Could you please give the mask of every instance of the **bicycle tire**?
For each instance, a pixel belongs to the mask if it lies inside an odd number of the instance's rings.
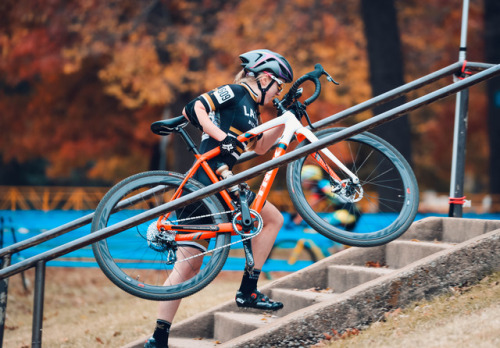
[[[168,249],[162,250],[164,245],[147,234],[147,230],[156,231],[157,216],[144,223],[141,223],[93,244],[92,248],[99,267],[112,282],[123,290],[135,296],[146,299],[162,301],[179,299],[190,295],[204,288],[215,278],[222,268],[228,256],[229,247],[223,247],[229,244],[231,237],[229,233],[220,233],[209,242],[208,250],[217,249],[211,253],[183,262],[180,259],[187,259],[187,253],[192,253],[197,249],[191,248],[179,248],[176,252],[179,259],[174,265],[166,265]],[[98,205],[91,226],[92,233],[168,201],[171,194],[176,191],[185,177],[181,174],[164,171],[153,171],[136,174],[122,181],[111,188]],[[189,224],[222,223],[228,221],[222,205],[216,196],[210,196],[172,212],[170,220],[174,220],[177,216],[192,219]],[[197,191],[205,186],[190,178],[183,189],[185,194]],[[180,267],[195,272],[196,268],[193,264],[197,262],[203,263],[199,272],[175,283],[175,279],[185,275],[190,272],[179,272]],[[128,198],[142,192],[141,199],[134,202]],[[150,196],[143,192],[153,187],[158,191]],[[116,207],[122,201],[126,203],[125,207]],[[167,278],[174,284],[167,284]],[[194,213],[200,214],[193,218]]]
[[[310,183],[301,179],[302,166],[315,163],[309,156],[300,159],[290,163],[287,168],[287,185],[291,199],[297,211],[311,227],[328,238],[343,244],[352,246],[371,247],[385,244],[397,238],[406,231],[416,216],[419,199],[418,186],[413,171],[402,155],[392,146],[381,138],[370,133],[365,132],[329,146],[328,149],[359,177],[364,194],[361,200],[356,203],[339,200],[336,204],[312,202]],[[331,128],[320,131],[315,134],[319,139],[337,133],[343,128]],[[333,221],[333,215],[338,211],[342,211],[350,222],[339,220]],[[327,162],[341,178],[345,174],[332,163]],[[297,146],[303,147],[310,142],[305,140]],[[387,189],[378,195],[380,186]],[[329,179],[326,172],[322,169],[325,178]]]

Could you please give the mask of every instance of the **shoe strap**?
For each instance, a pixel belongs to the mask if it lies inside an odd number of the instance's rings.
[[[252,295],[256,294],[255,299],[259,299],[263,302],[272,302],[272,300],[270,298],[259,291],[257,290],[255,290],[252,294]]]

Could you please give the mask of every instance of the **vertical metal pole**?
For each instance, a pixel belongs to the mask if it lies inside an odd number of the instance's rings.
[[[46,266],[45,261],[41,260],[36,264],[35,273],[34,307],[32,329],[32,348],[41,348],[42,344],[42,336],[43,314],[44,298],[45,276],[45,270]]]
[[[8,288],[9,278],[0,279],[0,348],[3,344],[3,340],[5,324],[6,314],[8,295]],[[7,254],[0,260],[1,264],[0,263],[0,268],[4,268],[9,266],[11,261],[11,255]]]
[[[460,199],[464,196],[464,192],[463,188],[464,184],[465,158],[467,123],[468,112],[469,90],[467,89],[457,93],[456,102],[454,133],[450,190],[449,217],[462,217],[463,203]],[[464,0],[463,5],[459,59],[460,62],[464,62],[466,58],[467,40],[467,30],[469,6],[469,0]]]

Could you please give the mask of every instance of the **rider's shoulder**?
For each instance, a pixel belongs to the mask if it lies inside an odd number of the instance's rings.
[[[218,87],[211,92],[212,100],[214,97],[221,106],[223,104],[229,106],[239,104],[249,96],[249,92],[245,86],[238,84],[227,84]]]
[[[246,90],[245,89],[242,85],[238,84],[226,84],[216,87],[213,91],[229,90],[236,91]]]
[[[236,94],[240,94],[247,93],[246,89],[243,85],[239,84],[228,84],[220,87],[218,88],[226,88],[231,90]]]

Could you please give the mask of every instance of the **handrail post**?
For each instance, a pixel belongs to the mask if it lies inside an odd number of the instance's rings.
[[[463,217],[464,192],[465,170],[466,136],[468,116],[469,90],[467,89],[458,93],[457,96],[456,106],[457,108],[455,120],[454,145],[453,149],[452,170],[452,175],[450,187],[449,217]]]
[[[5,325],[6,314],[8,295],[8,288],[9,278],[0,279],[0,348],[3,344],[3,340]],[[10,265],[11,257],[10,253],[4,257],[0,259],[0,270]]]
[[[42,260],[37,262],[35,270],[34,302],[34,307],[32,329],[32,348],[42,348],[42,331],[43,321],[44,299],[45,277],[46,262]]]
[[[449,217],[462,217],[463,213],[464,193],[465,162],[466,142],[467,122],[468,116],[469,94],[469,88],[457,93],[456,102],[454,132],[450,188]],[[467,31],[469,4],[469,0],[464,0],[462,16],[460,45],[459,54],[459,62],[464,63],[462,70],[466,69]],[[462,78],[467,77],[464,73]]]

